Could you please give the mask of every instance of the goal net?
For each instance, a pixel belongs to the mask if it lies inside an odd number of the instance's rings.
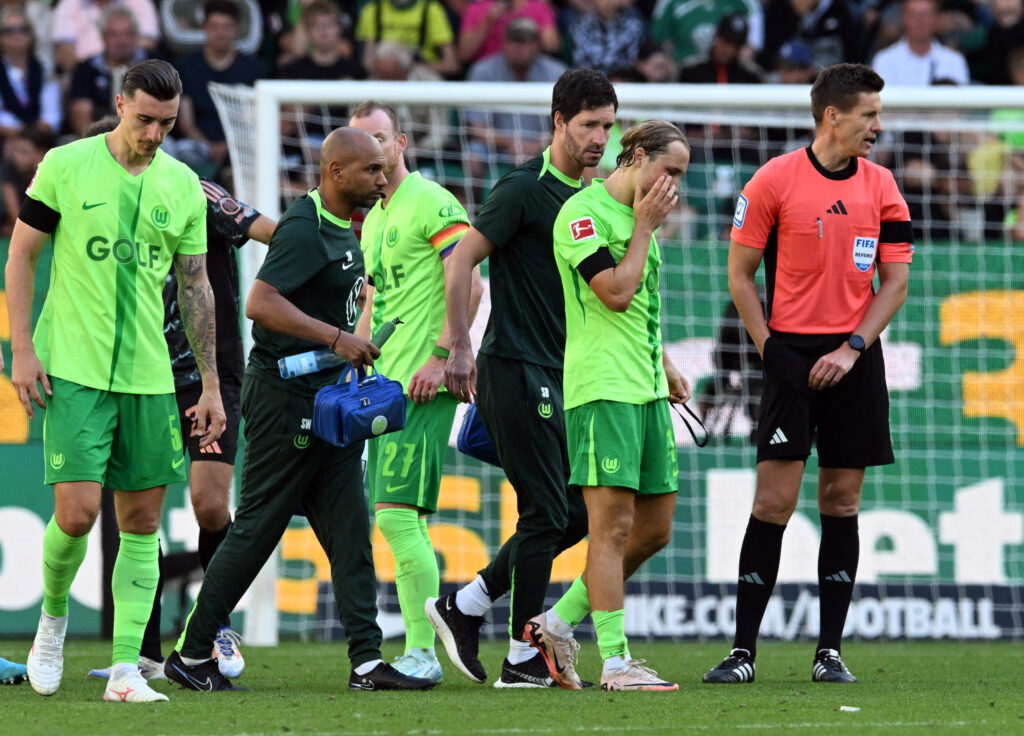
[[[883,336],[897,464],[868,470],[860,513],[861,555],[855,599],[847,623],[847,635],[864,638],[1024,638],[1024,217],[1024,91],[1019,88],[885,89],[882,136],[872,157],[892,169],[913,213],[916,249],[907,302]],[[693,149],[682,204],[658,233],[663,255],[663,331],[667,352],[696,388],[692,403],[706,422],[712,442],[698,450],[684,426],[676,425],[680,476],[672,543],[627,583],[626,632],[635,637],[728,637],[733,633],[738,553],[754,490],[755,451],[750,439],[758,411],[761,363],[729,301],[726,267],[729,230],[738,193],[754,171],[770,157],[809,144],[813,134],[807,87],[619,85],[619,124],[598,175],[608,175],[622,128],[642,119],[665,118],[684,128]],[[407,162],[457,195],[473,216],[496,179],[547,145],[550,84],[259,82],[255,89],[213,86],[231,150],[236,194],[272,217],[318,181],[318,146],[328,131],[346,123],[346,111],[369,98],[395,105],[410,140]],[[445,590],[471,580],[515,528],[515,496],[501,472],[459,454],[451,443],[437,513],[429,522]],[[309,528],[297,518],[288,530],[258,610],[277,616],[276,630],[286,636],[329,638],[339,634],[326,559]],[[815,637],[818,627],[816,564],[819,537],[814,456],[808,463],[798,507],[785,536],[779,582],[761,631],[768,638]],[[402,635],[392,559],[383,538],[375,531],[374,546],[385,635]],[[554,597],[582,570],[586,542],[556,560],[550,593]],[[266,249],[255,244],[243,251],[244,294]],[[498,606],[491,615],[487,633],[505,636],[508,609]],[[473,332],[477,346],[490,309],[486,294]]]

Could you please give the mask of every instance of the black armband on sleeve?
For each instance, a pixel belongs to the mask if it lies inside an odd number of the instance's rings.
[[[588,285],[593,277],[605,270],[615,268],[617,264],[610,252],[609,248],[605,246],[600,248],[594,253],[582,261],[577,267],[578,271],[584,279]]]
[[[60,212],[54,210],[42,202],[31,197],[25,197],[18,216],[24,223],[40,231],[52,234],[56,228],[61,216]]]
[[[366,282],[369,286],[374,287],[375,287],[375,283],[373,277],[368,272],[366,275]]]
[[[879,243],[906,243],[913,242],[913,231],[911,223],[908,219],[907,221],[894,221],[882,222],[880,226]]]

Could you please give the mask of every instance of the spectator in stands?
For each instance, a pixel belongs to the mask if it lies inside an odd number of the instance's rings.
[[[678,68],[671,55],[655,42],[649,40],[641,44],[632,67],[642,76],[641,80],[649,83],[670,83],[675,81],[678,74]]]
[[[399,41],[414,49],[419,59],[444,76],[453,77],[461,71],[454,43],[455,38],[443,4],[438,0],[370,0],[361,9],[356,28],[356,40],[364,44],[362,58],[363,66],[369,68],[376,45],[385,40]]]
[[[178,133],[198,143],[208,151],[213,170],[200,173],[210,176],[227,161],[227,146],[221,122],[207,87],[209,82],[250,85],[263,75],[260,63],[253,57],[238,53],[236,46],[239,24],[239,11],[233,0],[207,0],[204,6],[203,31],[206,39],[203,47],[177,64],[184,85],[176,128]]]
[[[99,22],[104,51],[78,64],[74,68],[69,95],[69,129],[79,137],[87,126],[107,115],[115,113],[115,99],[121,92],[123,78],[129,67],[146,58],[146,52],[141,48],[137,21],[131,9],[122,5],[111,5],[103,13]]]
[[[4,218],[3,224],[0,228],[0,236],[9,237],[19,213],[27,189],[43,156],[53,143],[52,132],[40,126],[31,124],[22,127],[9,136],[4,147],[5,152],[0,180]]]
[[[745,17],[749,28],[747,42],[754,50],[760,50],[764,40],[764,16],[761,2],[757,0],[718,0],[714,2],[694,2],[690,0],[664,0],[655,6],[650,25],[651,38],[659,43],[680,64],[692,64],[708,57],[716,28],[722,17],[729,14],[738,14]]]
[[[475,179],[482,176],[484,164],[496,152],[499,163],[508,164],[523,161],[540,153],[546,147],[550,134],[550,116],[520,113],[472,110],[467,112],[471,139],[470,170]],[[521,17],[511,21],[506,28],[502,51],[477,62],[471,67],[467,79],[477,82],[555,82],[567,68],[563,63],[541,53],[540,30],[531,18]]]
[[[32,30],[24,11],[16,6],[7,6],[0,9],[0,89],[0,137],[7,138],[27,126],[35,126],[51,136],[59,131],[62,117],[60,90],[34,54]]]
[[[904,0],[902,12],[903,36],[893,45],[877,53],[872,62],[872,68],[891,86],[927,86],[939,80],[945,80],[964,85],[969,83],[968,67],[962,54],[941,44],[936,38],[939,17],[937,0]]]
[[[722,84],[731,83],[754,84],[762,81],[758,72],[748,67],[741,58],[740,52],[746,44],[748,35],[748,23],[744,16],[739,14],[729,14],[722,17],[716,29],[713,41],[707,59],[682,67],[679,72],[679,82],[684,83],[701,83]]]
[[[55,55],[58,71],[69,74],[78,62],[83,61],[103,52],[104,48],[99,25],[100,18],[107,7],[114,5],[124,5],[133,11],[138,25],[141,45],[144,49],[153,50],[161,38],[156,10],[152,0],[59,0],[54,11],[52,20],[53,24],[52,39],[55,46]]]
[[[308,50],[291,63],[279,69],[277,76],[283,79],[335,80],[344,79],[361,79],[366,76],[362,66],[353,57],[342,53],[343,45],[341,16],[338,7],[330,0],[313,0],[303,8],[297,29],[302,29]]]
[[[51,0],[5,0],[3,4],[20,8],[24,11],[32,30],[35,54],[45,69],[53,72],[55,67],[53,43],[52,39],[53,25],[52,19],[53,13],[53,4]]]
[[[556,56],[560,53],[561,41],[554,9],[546,0],[477,0],[468,5],[462,17],[458,41],[458,51],[460,60],[467,65],[501,51],[505,29],[514,18],[524,17],[532,19],[539,27],[541,48],[545,54]],[[609,0],[596,0],[603,3]]]
[[[854,62],[859,60],[860,25],[850,8],[851,4],[843,0],[768,0],[765,7],[765,41],[758,58],[763,68],[771,72],[780,48],[787,40],[798,39],[803,41],[811,48],[815,67],[822,68],[843,62]]]
[[[449,110],[438,105],[412,106],[397,105],[396,109],[410,142],[407,151],[407,157],[421,161],[439,154],[450,140]],[[442,81],[442,76],[424,64],[415,62],[413,50],[398,41],[384,41],[376,45],[369,72],[369,79],[385,81]]]
[[[593,0],[593,10],[579,17],[570,28],[573,51],[572,60],[574,68],[591,68],[610,74],[619,69],[631,65],[637,57],[641,43],[645,40],[647,32],[644,18],[633,6],[633,0]]]
[[[1024,47],[1024,0],[991,0],[990,9],[994,22],[988,30],[986,44],[971,57],[971,69],[975,77],[988,84],[1008,85],[1013,83],[1009,71],[1008,58],[1010,51],[1014,48]]]
[[[332,0],[300,0],[300,10],[293,26],[281,31],[277,44],[281,52],[277,59],[277,67],[279,71],[309,53],[315,42],[312,37],[319,22],[323,19],[330,26],[337,25],[337,32],[333,33],[335,46],[334,53],[341,59],[355,59],[354,42],[354,18],[347,10],[343,10]],[[283,27],[286,22],[271,10],[271,22],[275,22]],[[329,11],[333,19],[326,17]]]
[[[812,84],[817,74],[812,51],[804,41],[798,39],[788,41],[781,46],[777,55],[775,65],[775,71],[771,77],[771,81],[783,84]]]

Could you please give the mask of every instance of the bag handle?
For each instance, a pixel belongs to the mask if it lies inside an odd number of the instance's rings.
[[[686,403],[682,404],[683,408],[702,430],[704,434],[703,442],[699,441],[694,431],[686,417],[679,409],[679,404],[670,404],[682,420],[698,448],[703,448],[709,443],[709,435],[707,430],[703,423],[694,413]]]

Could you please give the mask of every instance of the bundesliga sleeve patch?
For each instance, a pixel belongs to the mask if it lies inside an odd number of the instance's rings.
[[[573,241],[578,242],[597,238],[596,231],[592,217],[585,217],[570,222],[570,227]]]
[[[738,228],[742,228],[745,220],[745,216],[747,212],[748,202],[747,198],[742,194],[740,194],[737,203],[734,213],[733,221],[733,225]]]

